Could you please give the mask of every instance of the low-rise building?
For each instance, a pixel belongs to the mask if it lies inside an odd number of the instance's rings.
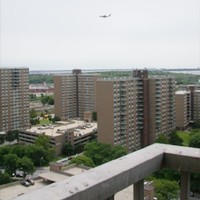
[[[29,144],[34,144],[36,139],[39,135],[45,135],[49,137],[51,146],[55,149],[55,153],[56,155],[60,155],[62,150],[63,144],[66,142],[70,143],[74,148],[78,145],[84,144],[88,141],[89,141],[97,135],[97,123],[94,122],[90,123],[85,123],[84,121],[74,120],[73,121],[67,122],[61,122],[51,125],[45,125],[33,126],[28,129],[19,131],[19,141],[20,143]]]

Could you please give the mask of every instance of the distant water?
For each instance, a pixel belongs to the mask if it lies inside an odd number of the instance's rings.
[[[189,70],[185,71],[170,71],[168,72],[177,73],[182,73],[187,74],[200,75],[200,70]]]

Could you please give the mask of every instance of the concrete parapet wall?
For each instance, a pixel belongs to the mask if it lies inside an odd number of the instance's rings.
[[[180,157],[181,163],[181,169],[187,171],[200,173],[200,149],[176,146],[160,144],[155,144],[145,148],[100,166],[89,170],[86,172],[69,178],[61,182],[58,182],[45,187],[41,190],[35,191],[20,197],[19,200],[34,200],[36,195],[38,200],[39,199],[58,200],[62,199],[69,200],[74,200],[83,199],[92,200],[96,199],[101,200],[107,199],[112,196],[119,191],[143,179],[154,172],[163,167],[177,168],[177,161]],[[190,167],[187,162],[189,161],[195,165],[196,162],[197,167]]]

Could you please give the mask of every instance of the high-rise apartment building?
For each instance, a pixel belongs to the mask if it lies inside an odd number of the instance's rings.
[[[155,140],[160,134],[164,134],[167,135],[174,130],[175,130],[176,125],[175,124],[175,79],[170,77],[152,77],[150,78],[149,79],[149,99],[148,103],[149,109],[149,140],[147,144],[151,144],[155,142]]]
[[[176,129],[180,130],[184,130],[189,127],[191,119],[191,96],[189,91],[177,91],[175,94],[175,104],[176,122]]]
[[[95,97],[96,99],[96,91],[95,89],[96,85],[96,81],[99,77],[99,75],[89,74],[83,74],[80,70],[76,69],[75,71],[74,69],[72,74],[63,75],[55,75],[54,78],[54,85],[55,107],[55,115],[59,117],[64,120],[72,118],[78,118],[76,117],[83,119],[84,115],[84,112],[92,111],[91,112],[96,110]]]
[[[136,80],[131,78],[132,79],[119,79],[105,80],[97,81],[97,108],[98,130],[98,141],[104,143],[119,145],[126,147],[130,152],[140,148],[141,144],[141,135],[142,121],[138,115],[138,103],[139,105],[138,98],[138,84]]]
[[[176,118],[179,118],[179,122],[180,124],[180,119],[182,119],[182,126],[176,125],[178,129],[182,129],[183,130],[194,123],[200,120],[200,89],[199,85],[186,85],[188,86],[183,86],[180,90],[176,92]],[[186,100],[186,97],[179,97],[182,95],[187,95],[187,105],[186,107],[185,105],[186,103],[182,103],[184,102],[183,98],[185,98]],[[188,126],[185,126],[183,121],[184,118],[187,119]],[[184,109],[185,116],[183,116],[183,111]],[[181,110],[182,109],[181,113],[179,110]],[[187,108],[187,112],[186,110]]]
[[[168,134],[175,129],[175,80],[171,77],[153,77],[149,78],[147,70],[133,70],[133,77],[124,79],[100,80],[97,81],[97,96],[98,130],[98,141],[116,145],[114,144],[119,144],[127,148],[129,152],[139,149],[139,148],[153,143],[160,134]]]
[[[4,131],[15,130],[21,128],[28,128],[30,124],[29,113],[29,69],[27,68],[0,68],[0,131]]]
[[[200,119],[200,90],[195,90],[194,93],[194,100],[193,107],[194,105],[193,110],[193,118],[194,122],[199,121]]]

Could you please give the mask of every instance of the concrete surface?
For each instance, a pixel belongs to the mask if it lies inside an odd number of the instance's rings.
[[[36,195],[38,199],[59,200],[61,199],[72,200],[82,199],[93,200],[95,199],[102,200],[106,199],[110,197],[114,194],[135,183],[156,171],[164,166],[167,166],[171,168],[185,170],[183,171],[195,172],[200,173],[200,149],[161,144],[154,144],[135,152],[100,166],[87,171],[87,172],[74,176],[73,176],[66,180],[52,184],[43,188],[42,190],[35,191],[17,198],[15,199],[22,200],[35,200]],[[188,162],[192,163],[195,166],[190,166]]]

